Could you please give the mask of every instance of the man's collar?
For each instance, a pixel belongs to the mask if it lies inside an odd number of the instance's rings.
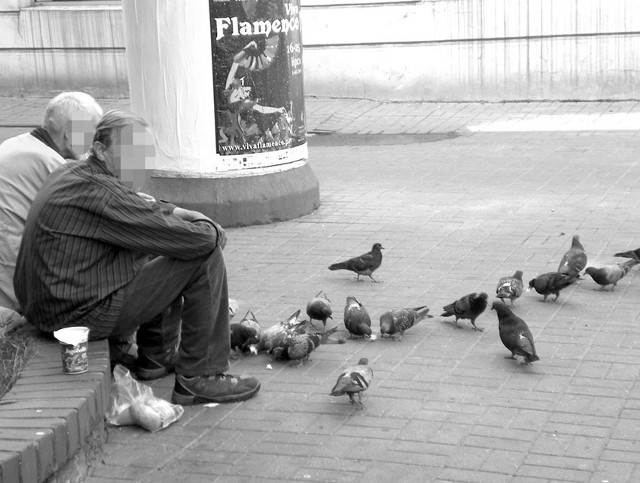
[[[109,176],[115,177],[116,176],[112,173],[110,171],[105,164],[105,163],[98,159],[92,154],[87,155],[87,163],[90,167],[93,174],[105,174]]]
[[[62,154],[50,135],[43,127],[39,126],[34,129],[30,132],[31,135],[52,149],[62,157]]]

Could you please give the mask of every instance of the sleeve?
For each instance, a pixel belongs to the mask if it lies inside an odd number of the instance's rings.
[[[98,237],[103,241],[119,247],[140,252],[186,260],[207,255],[216,248],[218,239],[216,230],[208,225],[189,223],[169,213],[167,204],[147,203],[134,194],[123,191],[113,195],[103,209]]]

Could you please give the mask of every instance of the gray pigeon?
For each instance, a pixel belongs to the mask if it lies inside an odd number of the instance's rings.
[[[346,303],[344,313],[344,323],[345,327],[352,337],[370,337],[372,332],[371,329],[371,319],[365,307],[353,296],[349,295],[346,299]]]
[[[502,303],[494,301],[491,308],[497,312],[499,324],[499,332],[501,340],[505,347],[512,352],[511,356],[505,356],[506,358],[513,359],[518,355],[524,358],[523,364],[528,364],[539,360],[535,347],[532,334],[525,321],[514,314],[509,307]]]
[[[378,282],[372,276],[373,272],[380,267],[382,260],[382,255],[381,250],[384,249],[380,243],[375,243],[373,246],[371,251],[360,256],[352,258],[343,262],[336,263],[329,266],[329,269],[333,271],[338,270],[349,270],[355,272],[357,275],[357,280],[360,280],[360,275],[368,275],[374,282]]]
[[[556,295],[554,301],[558,299],[560,291],[571,285],[578,280],[578,275],[574,274],[555,272],[546,272],[529,281],[528,291],[535,288],[536,292],[544,296],[543,302],[546,302],[547,296],[553,293]]]
[[[325,332],[326,330],[326,324],[327,318],[332,318],[332,311],[328,297],[321,291],[309,301],[306,307],[306,311],[311,320],[318,320],[322,321]]]
[[[613,255],[616,257],[633,258],[640,259],[640,248],[623,252],[619,252]]]
[[[587,267],[585,273],[590,275],[595,282],[601,286],[600,290],[605,290],[606,286],[612,285],[611,291],[613,291],[618,282],[630,271],[632,267],[640,263],[640,260],[636,259],[631,259],[615,265],[609,265],[597,268],[593,267]]]
[[[571,275],[578,276],[581,271],[586,267],[587,261],[587,255],[585,250],[579,240],[579,235],[574,235],[572,238],[572,243],[570,249],[566,251],[562,259],[561,260],[557,271],[561,273],[567,273]]]
[[[524,290],[523,281],[523,271],[517,270],[512,277],[502,277],[499,281],[496,288],[496,296],[506,303],[504,299],[509,299],[513,306],[513,301],[521,296]]]
[[[389,336],[401,341],[405,331],[417,324],[424,318],[433,318],[428,313],[430,309],[426,305],[421,307],[396,309],[390,310],[381,315],[380,320],[380,332],[382,337]]]
[[[356,405],[355,395],[358,395],[358,404],[360,408],[364,408],[362,401],[362,394],[370,385],[373,375],[373,371],[368,364],[368,358],[361,358],[358,365],[347,368],[339,376],[335,385],[330,394],[332,396],[339,396],[347,394],[352,405]]]
[[[455,325],[458,326],[458,319],[469,319],[475,331],[483,331],[484,329],[480,328],[475,325],[475,321],[480,314],[486,309],[488,295],[483,292],[478,293],[470,293],[443,307],[444,312],[441,315],[441,317],[455,316]]]

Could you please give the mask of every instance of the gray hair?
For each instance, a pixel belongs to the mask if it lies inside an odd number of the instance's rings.
[[[144,118],[132,112],[121,110],[110,110],[103,115],[96,127],[93,143],[98,142],[104,145],[105,148],[109,148],[113,141],[113,133],[115,129],[121,129],[126,126],[136,124],[146,128],[149,124]]]
[[[50,100],[45,110],[42,127],[50,133],[61,133],[78,112],[85,112],[92,116],[102,116],[103,110],[91,95],[81,92],[63,92]]]

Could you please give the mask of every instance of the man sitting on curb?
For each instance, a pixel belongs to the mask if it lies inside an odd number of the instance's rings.
[[[13,288],[13,273],[28,212],[37,194],[47,177],[56,169],[66,163],[66,159],[78,159],[90,146],[96,125],[103,113],[101,108],[90,95],[79,92],[65,92],[54,97],[46,107],[42,124],[30,132],[8,139],[0,145],[0,178],[3,184],[0,194],[0,306],[16,310],[18,307]]]
[[[32,203],[45,180],[54,170],[66,163],[66,158],[77,159],[87,150],[91,143],[96,125],[103,113],[101,108],[90,95],[80,92],[64,92],[51,99],[46,107],[41,125],[31,131],[6,140],[0,146],[0,178],[2,185],[0,192],[0,334],[24,322],[17,312],[18,306],[13,287],[13,277],[16,261],[27,216]]]
[[[226,269],[222,253],[227,236],[221,227],[200,213],[142,199],[133,189],[141,159],[149,158],[154,148],[146,122],[137,115],[121,111],[108,111],[98,124],[87,160],[68,164],[51,175],[36,198],[28,217],[14,278],[15,291],[24,314],[31,323],[48,332],[75,325],[89,326],[91,339],[130,333],[137,329],[138,357],[137,375],[162,376],[176,369],[173,403],[185,405],[207,402],[234,402],[252,397],[261,388],[258,380],[227,375],[230,350],[228,297]],[[162,315],[172,303],[182,298],[184,302],[181,313],[182,323]]]

